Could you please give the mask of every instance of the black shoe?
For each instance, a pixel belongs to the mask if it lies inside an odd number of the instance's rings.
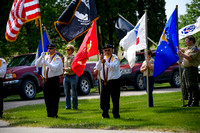
[[[70,109],[72,108],[66,108],[66,110]]]
[[[101,117],[103,118],[101,119],[110,118],[110,116],[109,115],[105,115]]]
[[[75,107],[74,106],[73,110],[77,110],[79,108]]]
[[[183,107],[189,107],[191,105],[186,104],[184,105],[181,106]]]
[[[119,119],[120,117],[119,113],[118,115],[114,115],[115,120],[116,119]]]
[[[199,104],[197,103],[193,103],[189,106],[192,107],[199,107]]]
[[[58,118],[58,115],[55,115],[54,118]]]
[[[0,115],[0,119],[4,118],[2,117],[4,116]]]

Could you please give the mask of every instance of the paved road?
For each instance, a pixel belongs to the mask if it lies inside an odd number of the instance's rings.
[[[43,128],[21,127],[8,127],[9,125],[10,124],[5,121],[0,120],[0,133],[34,133],[38,132],[47,133],[63,133],[67,132],[74,133],[100,133],[98,132],[105,133],[169,133],[167,132],[163,132],[149,131],[145,131],[127,130],[104,130],[86,129],[82,129],[58,128]],[[42,104],[44,103],[44,99],[34,99],[36,100],[20,101],[12,101],[4,102],[4,110],[6,110],[22,106],[29,105],[38,104]],[[164,88],[160,89],[155,89],[153,93],[166,93],[170,92],[181,91],[181,89],[179,88]],[[143,90],[144,91],[121,91],[121,96],[141,95],[146,94],[147,93]],[[91,95],[83,96],[79,96],[78,99],[97,99],[101,97],[97,94],[89,94]],[[60,101],[65,101],[65,98],[61,96]]]
[[[44,104],[44,99],[37,99],[33,100],[25,100],[21,101],[23,100],[17,101],[10,101],[4,102],[4,110],[6,110],[18,107],[27,105],[40,104]],[[121,91],[121,94],[119,95],[123,96],[140,95],[146,94],[146,91],[142,90],[143,91],[137,91],[133,90],[131,91]],[[181,89],[179,88],[164,88],[160,89],[154,89],[153,93],[164,93],[168,92],[181,91]],[[90,95],[84,96],[79,96],[78,99],[96,99],[100,98],[99,94],[95,93],[91,93]],[[61,101],[65,101],[65,97],[61,97],[60,100]]]

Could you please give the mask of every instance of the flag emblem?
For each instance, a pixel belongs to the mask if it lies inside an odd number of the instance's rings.
[[[183,31],[180,32],[183,34],[188,34],[189,32],[193,32],[195,29],[195,25],[191,25],[189,26],[184,28]]]
[[[87,53],[89,53],[90,47],[91,49],[92,41],[91,39],[89,44],[87,44]]]

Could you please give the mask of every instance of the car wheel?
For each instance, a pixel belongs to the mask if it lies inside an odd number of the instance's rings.
[[[91,85],[90,81],[89,80],[86,76],[81,76],[78,83],[78,93],[81,95],[88,95],[90,93]]]
[[[34,83],[35,82],[33,82],[29,79],[25,80],[22,84],[22,85],[20,97],[23,99],[34,99],[36,95],[36,87]]]
[[[133,82],[135,82],[134,85],[135,89],[138,90],[144,90],[145,89],[144,84],[144,79],[142,74],[140,72],[136,77],[135,81]]]
[[[172,76],[170,83],[171,87],[175,87],[176,88],[180,87],[181,82],[180,79],[179,72],[177,71],[175,71]]]

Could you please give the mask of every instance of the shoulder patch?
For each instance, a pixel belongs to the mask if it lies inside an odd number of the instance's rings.
[[[198,48],[196,47],[194,47],[193,50],[195,53],[198,52]]]

